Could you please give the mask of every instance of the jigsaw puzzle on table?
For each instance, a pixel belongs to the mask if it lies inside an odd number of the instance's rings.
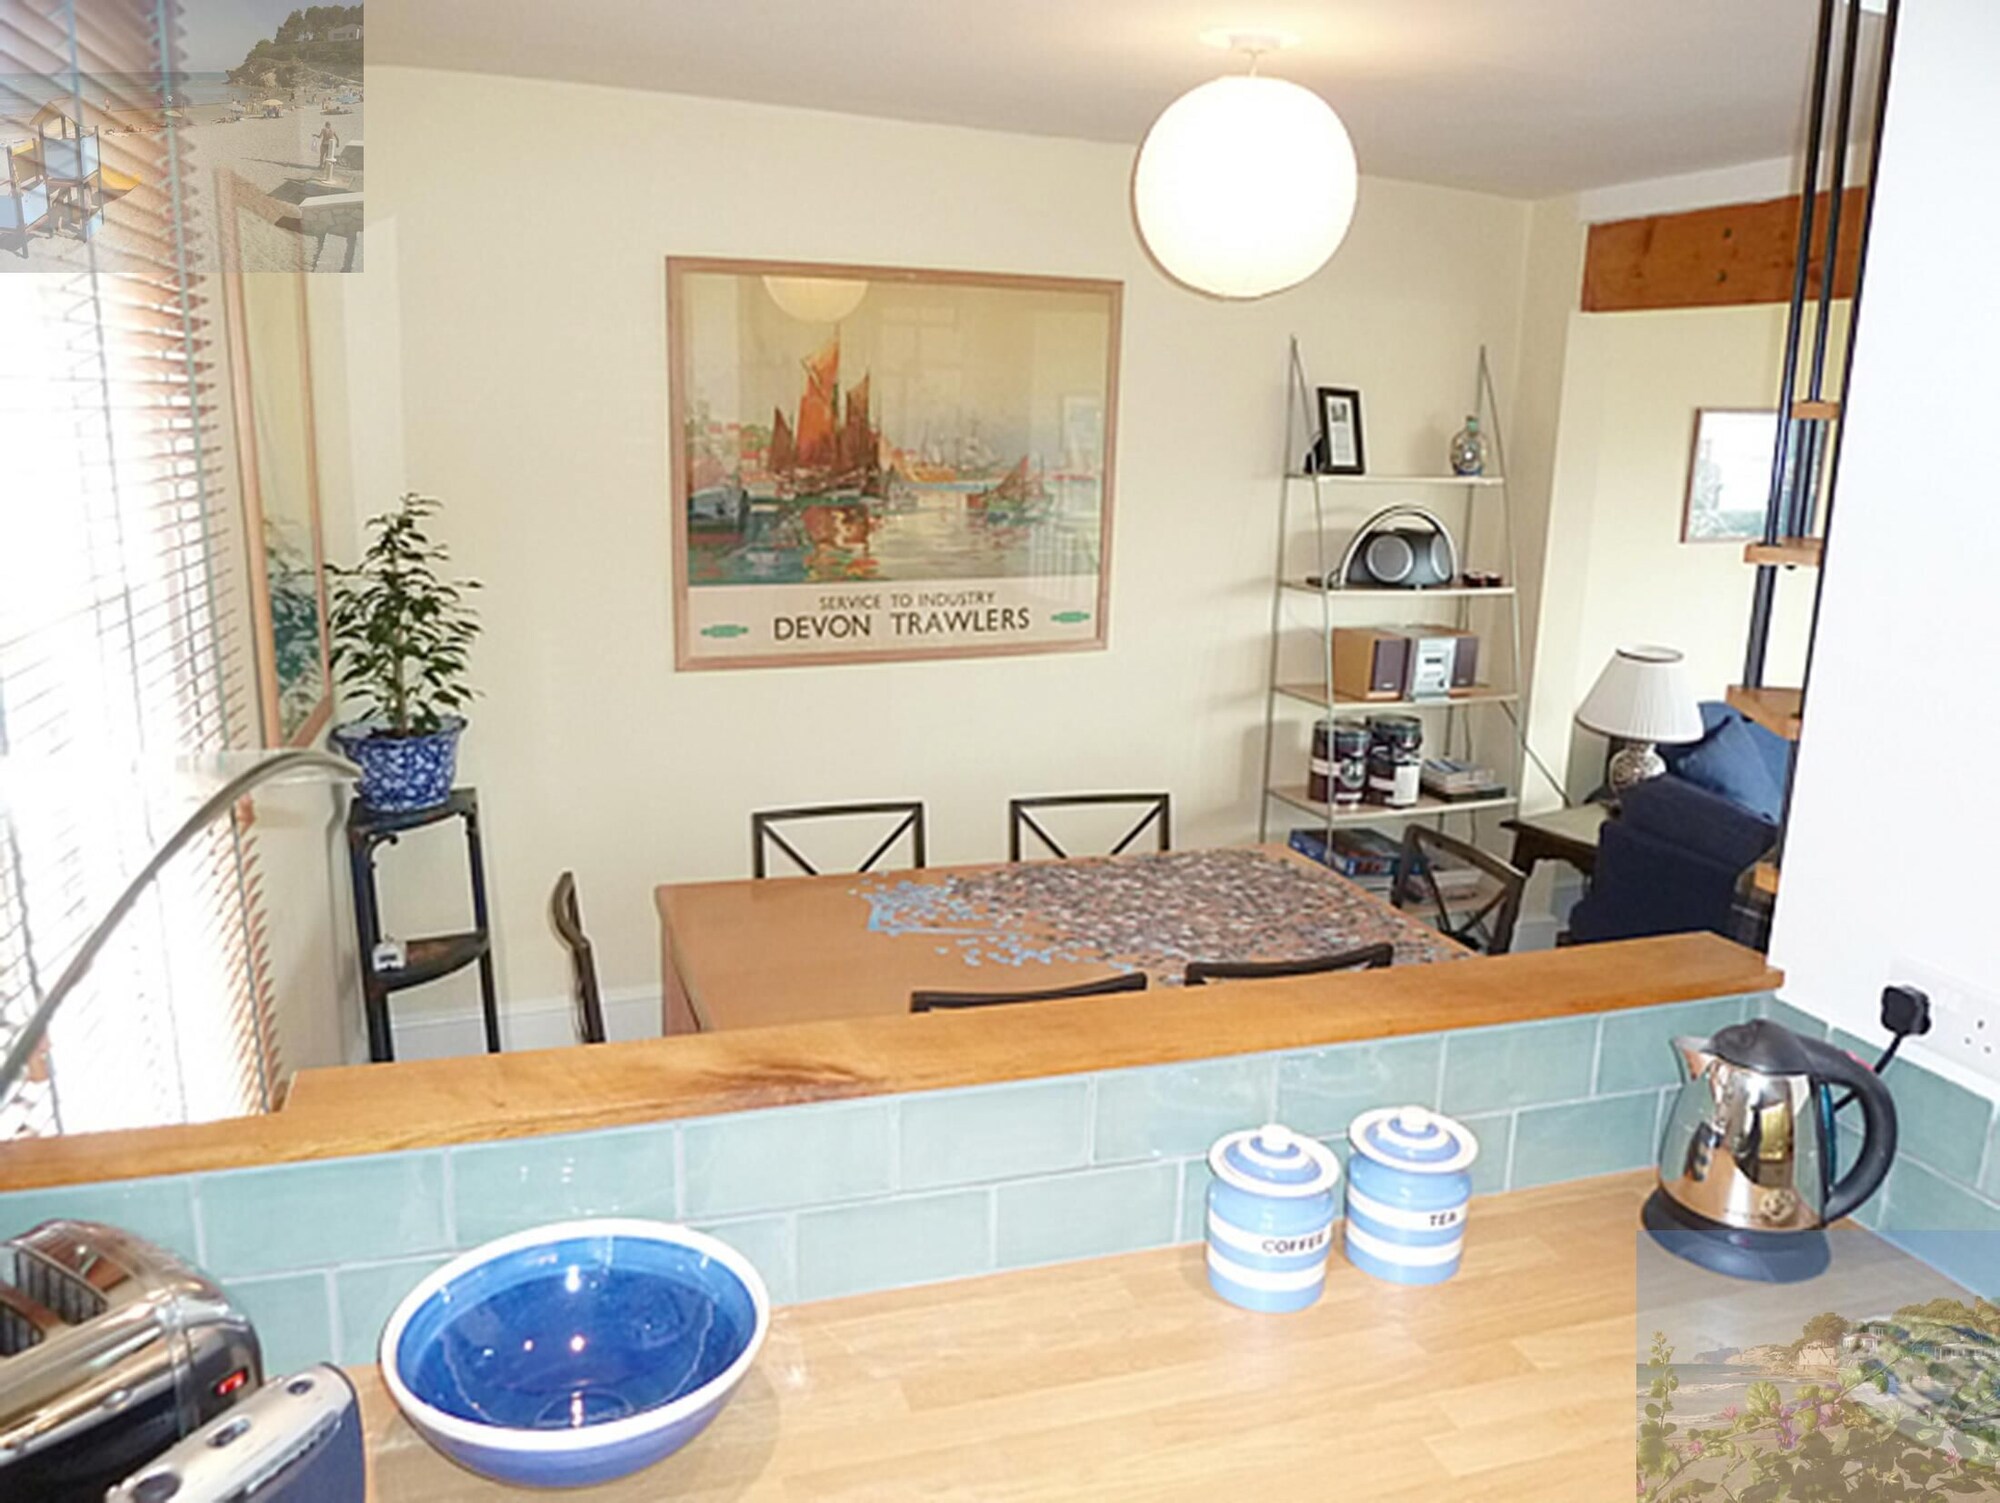
[[[1093,962],[1148,972],[1155,984],[1175,984],[1191,960],[1297,960],[1383,941],[1395,944],[1397,965],[1459,958],[1466,952],[1356,887],[1318,874],[1295,860],[1253,849],[1220,849],[1122,858],[1023,863],[929,879],[918,876],[876,879],[856,890],[871,905],[870,930],[893,935],[934,936],[939,955],[957,953],[967,967]]]

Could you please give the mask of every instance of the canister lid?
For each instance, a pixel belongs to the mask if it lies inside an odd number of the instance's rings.
[[[1416,1105],[1366,1111],[1351,1122],[1348,1139],[1355,1150],[1386,1166],[1421,1173],[1445,1173],[1463,1170],[1478,1157],[1478,1139],[1460,1122]]]
[[[1254,1193],[1279,1197],[1305,1197],[1329,1191],[1338,1180],[1341,1166],[1333,1152],[1322,1144],[1275,1123],[1226,1135],[1211,1147],[1208,1162],[1213,1173],[1226,1184]]]

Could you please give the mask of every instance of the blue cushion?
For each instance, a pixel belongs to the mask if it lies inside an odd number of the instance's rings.
[[[1757,733],[1762,729],[1739,718],[1721,721],[1701,742],[1680,749],[1672,767],[1678,777],[1727,799],[1774,824],[1781,818],[1784,794],[1782,776],[1776,773]],[[1764,732],[1774,742],[1783,740]]]

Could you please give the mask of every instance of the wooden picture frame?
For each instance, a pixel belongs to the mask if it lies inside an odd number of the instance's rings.
[[[1122,282],[832,263],[668,257],[666,267],[675,668],[690,671],[1102,650],[1107,643]]]
[[[1687,479],[1683,499],[1680,541],[1692,544],[1762,540],[1768,509],[1772,467],[1779,436],[1779,413],[1773,408],[1698,408],[1694,414]],[[1789,462],[1797,463],[1796,447]]]
[[[262,739],[268,747],[312,745],[331,718],[333,701],[328,605],[311,363],[310,322],[303,265],[245,272],[242,257],[256,233],[296,211],[223,169],[216,174],[225,270],[219,274],[222,290]]]
[[[1317,388],[1315,405],[1318,418],[1318,434],[1312,457],[1314,474],[1359,476],[1366,473],[1361,391],[1351,388],[1322,386]]]

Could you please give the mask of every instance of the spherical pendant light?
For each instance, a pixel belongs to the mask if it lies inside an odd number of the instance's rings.
[[[1257,298],[1300,283],[1326,263],[1345,236],[1356,204],[1357,166],[1351,141],[1339,117],[1319,96],[1295,83],[1254,74],[1219,78],[1178,97],[1154,122],[1139,150],[1133,188],[1135,212],[1145,244],[1165,271],[1187,286],[1225,298]]]
[[[765,275],[762,280],[767,292],[774,302],[791,317],[807,323],[838,323],[854,311],[866,295],[869,285],[866,280],[818,277]]]

